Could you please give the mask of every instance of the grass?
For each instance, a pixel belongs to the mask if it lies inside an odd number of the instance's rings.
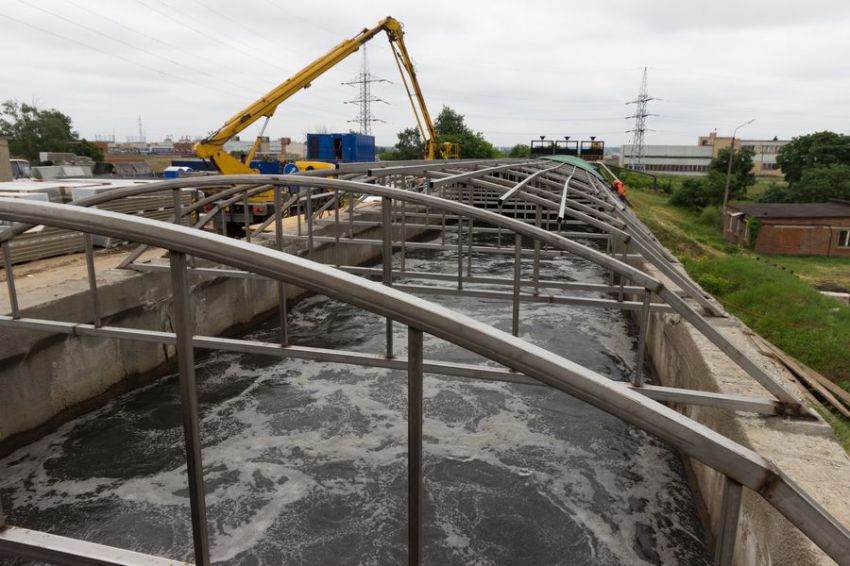
[[[707,291],[713,294],[727,310],[742,320],[755,331],[786,352],[850,391],[850,309],[823,295],[815,288],[850,289],[850,261],[836,258],[783,256],[765,256],[741,249],[722,240],[717,214],[710,210],[699,213],[669,205],[667,195],[633,187],[628,196],[635,212],[665,246],[682,261],[689,274]],[[830,412],[825,418],[832,425],[844,448],[850,452],[850,421]]]
[[[816,256],[790,256],[757,254],[764,260],[772,264],[785,268],[814,287],[820,290],[844,292],[850,292],[850,260],[842,258],[831,258]]]

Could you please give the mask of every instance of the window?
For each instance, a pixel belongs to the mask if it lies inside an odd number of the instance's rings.
[[[850,230],[840,230],[838,240],[838,247],[850,247]]]

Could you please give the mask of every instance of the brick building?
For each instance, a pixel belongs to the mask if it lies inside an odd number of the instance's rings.
[[[738,204],[728,205],[724,215],[724,237],[727,241],[748,247],[752,241],[754,250],[761,253],[795,255],[815,255],[850,258],[850,201],[831,200],[823,203],[790,203]]]

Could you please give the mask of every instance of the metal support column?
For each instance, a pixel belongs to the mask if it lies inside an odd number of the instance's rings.
[[[191,310],[187,263],[185,254],[172,251],[170,255],[171,276],[173,297],[173,315],[183,416],[184,440],[186,452],[195,562],[196,566],[206,566],[210,564],[201,452],[199,412],[194,362],[193,341],[194,328]]]
[[[383,247],[382,251],[383,273],[382,281],[384,285],[392,286],[392,199],[386,197],[382,197],[382,221]],[[393,326],[391,318],[386,317],[386,358],[393,358]]]
[[[288,345],[288,329],[287,296],[287,287],[285,282],[278,281],[279,318],[280,334],[280,341],[281,345]],[[283,250],[283,238],[282,201],[281,188],[279,185],[274,187],[275,227],[275,238],[276,248],[279,252]]]
[[[727,476],[725,480],[722,497],[720,523],[716,542],[714,566],[729,566],[733,564],[734,551],[737,535],[737,528],[739,519],[742,494],[742,485]]]
[[[514,269],[513,288],[512,321],[512,334],[518,337],[519,323],[520,293],[521,264],[522,244],[522,237],[518,233],[515,237]]]
[[[243,214],[244,230],[245,234],[244,236],[246,241],[249,242],[251,241],[250,218],[250,209],[248,196],[246,196],[243,201]]]
[[[313,230],[313,224],[312,189],[309,189],[307,193],[306,206],[306,219],[308,235],[308,258],[312,260],[313,258],[314,247]]]
[[[421,513],[423,494],[423,337],[422,331],[408,326],[408,530],[409,562],[410,566],[417,566],[421,563],[422,553],[422,534]]]
[[[340,201],[340,195],[339,190],[334,190],[334,225],[335,247],[335,264],[338,268],[341,264],[340,235],[340,217],[339,213]]]
[[[539,294],[540,268],[540,241],[535,238],[534,243],[533,274],[534,288],[533,292],[535,296]],[[538,203],[535,208],[535,224],[539,229],[541,226],[542,214],[541,207]]]
[[[102,323],[101,318],[101,313],[96,278],[96,273],[93,254],[93,244],[91,234],[85,233],[84,238],[87,273],[89,286],[92,303],[93,322],[96,327],[100,327]]]
[[[19,319],[21,316],[14,279],[12,260],[10,246],[7,240],[2,243],[2,250],[4,258],[4,263],[11,313],[14,319]]]
[[[643,303],[639,325],[639,334],[636,352],[635,368],[632,379],[632,384],[640,387],[643,383],[643,370],[645,353],[651,303],[652,294],[650,290],[644,289]]]

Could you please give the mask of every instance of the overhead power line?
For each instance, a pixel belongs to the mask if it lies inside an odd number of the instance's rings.
[[[371,96],[371,84],[377,82],[392,82],[371,74],[369,68],[367,49],[366,45],[361,46],[362,52],[361,70],[356,79],[341,84],[352,86],[359,86],[359,96],[352,100],[344,102],[347,104],[355,104],[359,105],[359,112],[356,118],[347,122],[357,122],[359,126],[359,133],[365,135],[371,135],[372,131],[371,127],[373,122],[386,122],[375,117],[371,114],[371,103],[376,102],[388,104],[385,100]]]
[[[647,68],[644,66],[641,86],[637,98],[625,104],[636,104],[636,111],[634,115],[625,119],[635,119],[635,125],[633,129],[626,132],[633,133],[633,141],[631,149],[631,155],[628,162],[628,167],[635,170],[643,171],[645,167],[645,146],[646,118],[650,116],[656,116],[658,115],[648,113],[647,105],[649,101],[658,100],[648,95],[647,74]]]

